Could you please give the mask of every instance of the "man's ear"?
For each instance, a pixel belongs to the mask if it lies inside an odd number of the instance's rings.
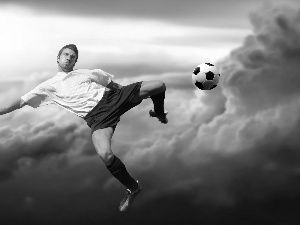
[[[59,61],[59,56],[57,56],[57,64]]]

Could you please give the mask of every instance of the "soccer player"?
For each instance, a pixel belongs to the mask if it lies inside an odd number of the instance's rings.
[[[132,108],[140,104],[142,100],[150,97],[154,104],[154,109],[149,110],[149,116],[158,118],[161,123],[166,124],[168,121],[166,116],[168,112],[164,110],[164,103],[166,87],[162,81],[146,81],[138,82],[125,86],[120,85],[112,80],[114,76],[100,69],[89,70],[85,69],[74,70],[74,66],[78,59],[78,50],[75,44],[70,44],[63,47],[59,52],[57,57],[58,73],[50,79],[40,84],[32,90],[18,99],[7,104],[7,106],[0,106],[0,115],[8,113],[28,105],[34,108],[49,104],[55,104],[71,112],[84,119],[91,129],[92,137],[92,141],[97,152],[111,174],[125,186],[127,190],[125,197],[120,204],[119,210],[123,212],[129,209],[134,199],[141,190],[141,185],[128,172],[125,166],[119,158],[112,152],[111,145],[111,140],[116,127],[120,120],[120,116]]]

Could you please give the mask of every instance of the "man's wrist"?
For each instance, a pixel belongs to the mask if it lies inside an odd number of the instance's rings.
[[[123,86],[119,84],[112,81],[107,85],[107,88],[114,90],[117,90],[122,88]]]

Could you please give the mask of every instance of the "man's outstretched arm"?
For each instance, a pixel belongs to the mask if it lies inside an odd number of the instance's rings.
[[[5,103],[5,105],[0,105],[0,115],[3,115],[11,112],[17,109],[19,109],[25,106],[26,104],[26,102],[24,100],[20,99],[15,99],[17,100],[13,100],[9,102]]]

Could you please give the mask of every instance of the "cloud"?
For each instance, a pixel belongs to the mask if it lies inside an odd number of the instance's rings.
[[[239,98],[241,105],[246,105],[248,110],[253,110],[272,107],[276,104],[281,104],[292,98],[297,98],[299,94],[297,86],[298,81],[298,77],[293,74],[299,69],[295,61],[299,60],[299,43],[298,39],[299,35],[297,14],[289,17],[288,19],[287,14],[282,14],[274,10],[266,13],[274,19],[265,18],[260,15],[253,15],[252,20],[254,24],[258,24],[256,27],[256,36],[249,36],[246,40],[243,47],[237,50],[232,53],[232,58],[243,66],[240,71],[230,72],[225,81],[231,88]],[[241,73],[247,73],[247,76],[242,76]],[[232,65],[227,67],[230,71]],[[259,101],[256,99],[260,96]]]
[[[256,1],[249,3],[243,2],[243,5],[238,1],[234,1],[230,0],[224,1],[189,0],[188,2],[184,2],[177,0],[166,0],[162,1],[156,0],[151,1],[143,0],[132,0],[120,1],[116,0],[107,2],[107,1],[86,0],[86,2],[65,0],[61,1],[56,0],[51,2],[47,1],[28,0],[24,1],[15,0],[13,1],[4,1],[4,6],[19,5],[27,7],[35,14],[66,15],[72,15],[87,16],[93,18],[97,17],[116,18],[139,18],[161,20],[167,21],[170,23],[175,23],[184,24],[188,23],[199,24],[207,26],[219,26],[220,22],[228,27],[235,25],[236,26],[244,26],[246,21],[236,20],[236,17],[241,15],[247,13],[249,9],[254,8],[257,3]],[[293,2],[295,1],[292,0],[284,2]],[[229,9],[231,13],[228,13]]]
[[[48,159],[52,156],[63,157],[67,155],[72,151],[76,151],[81,144],[78,141],[87,137],[79,133],[77,133],[79,129],[77,123],[65,123],[61,126],[50,121],[46,121],[33,125],[25,124],[20,126],[15,129],[8,127],[1,127],[0,132],[1,139],[0,140],[0,166],[0,173],[2,174],[2,178],[8,178],[13,175],[13,173],[23,169],[23,166],[33,166],[36,164]]]

